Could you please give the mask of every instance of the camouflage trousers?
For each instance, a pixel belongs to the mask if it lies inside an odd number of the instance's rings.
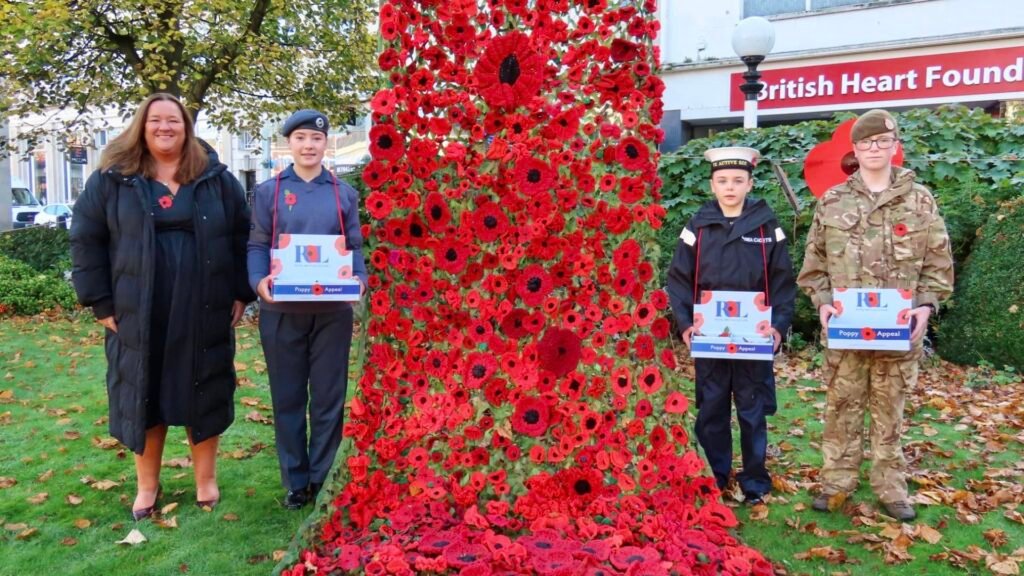
[[[901,355],[887,352],[838,350],[827,350],[824,374],[827,391],[825,422],[822,445],[824,460],[821,476],[823,493],[851,492],[856,489],[863,455],[864,411],[870,414],[869,434],[871,450],[870,484],[877,497],[886,503],[905,499],[908,494],[905,476],[906,464],[900,442],[905,396],[916,384],[921,353],[919,347]]]

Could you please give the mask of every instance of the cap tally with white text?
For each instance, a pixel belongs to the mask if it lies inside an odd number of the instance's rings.
[[[721,147],[705,150],[704,155],[705,159],[711,163],[711,170],[713,174],[716,170],[726,169],[739,169],[752,172],[761,156],[760,152],[754,148],[744,147]]]

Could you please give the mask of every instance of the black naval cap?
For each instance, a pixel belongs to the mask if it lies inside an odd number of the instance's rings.
[[[282,129],[282,135],[288,137],[295,129],[308,129],[321,132],[326,135],[329,129],[329,123],[327,117],[322,112],[311,109],[305,109],[294,112],[285,122]]]

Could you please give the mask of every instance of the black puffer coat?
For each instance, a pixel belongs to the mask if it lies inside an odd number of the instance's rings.
[[[119,332],[106,332],[107,380],[110,433],[138,455],[144,450],[150,371],[150,328],[156,251],[155,230],[148,194],[139,181],[142,177],[109,171],[92,173],[74,207],[71,232],[72,280],[81,305],[91,307],[97,319],[113,315]],[[234,419],[233,395],[237,383],[233,365],[234,337],[230,323],[233,301],[252,302],[255,298],[246,280],[246,245],[249,229],[249,213],[242,188],[211,149],[208,169],[196,180],[194,213],[200,287],[195,313],[195,348],[194,383],[188,422],[195,443],[223,433]]]

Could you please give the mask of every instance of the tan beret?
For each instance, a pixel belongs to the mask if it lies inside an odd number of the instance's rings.
[[[887,132],[894,132],[897,137],[899,136],[898,126],[896,120],[889,112],[879,109],[873,109],[861,115],[855,122],[852,128],[851,135],[851,139],[855,142],[879,134]]]

